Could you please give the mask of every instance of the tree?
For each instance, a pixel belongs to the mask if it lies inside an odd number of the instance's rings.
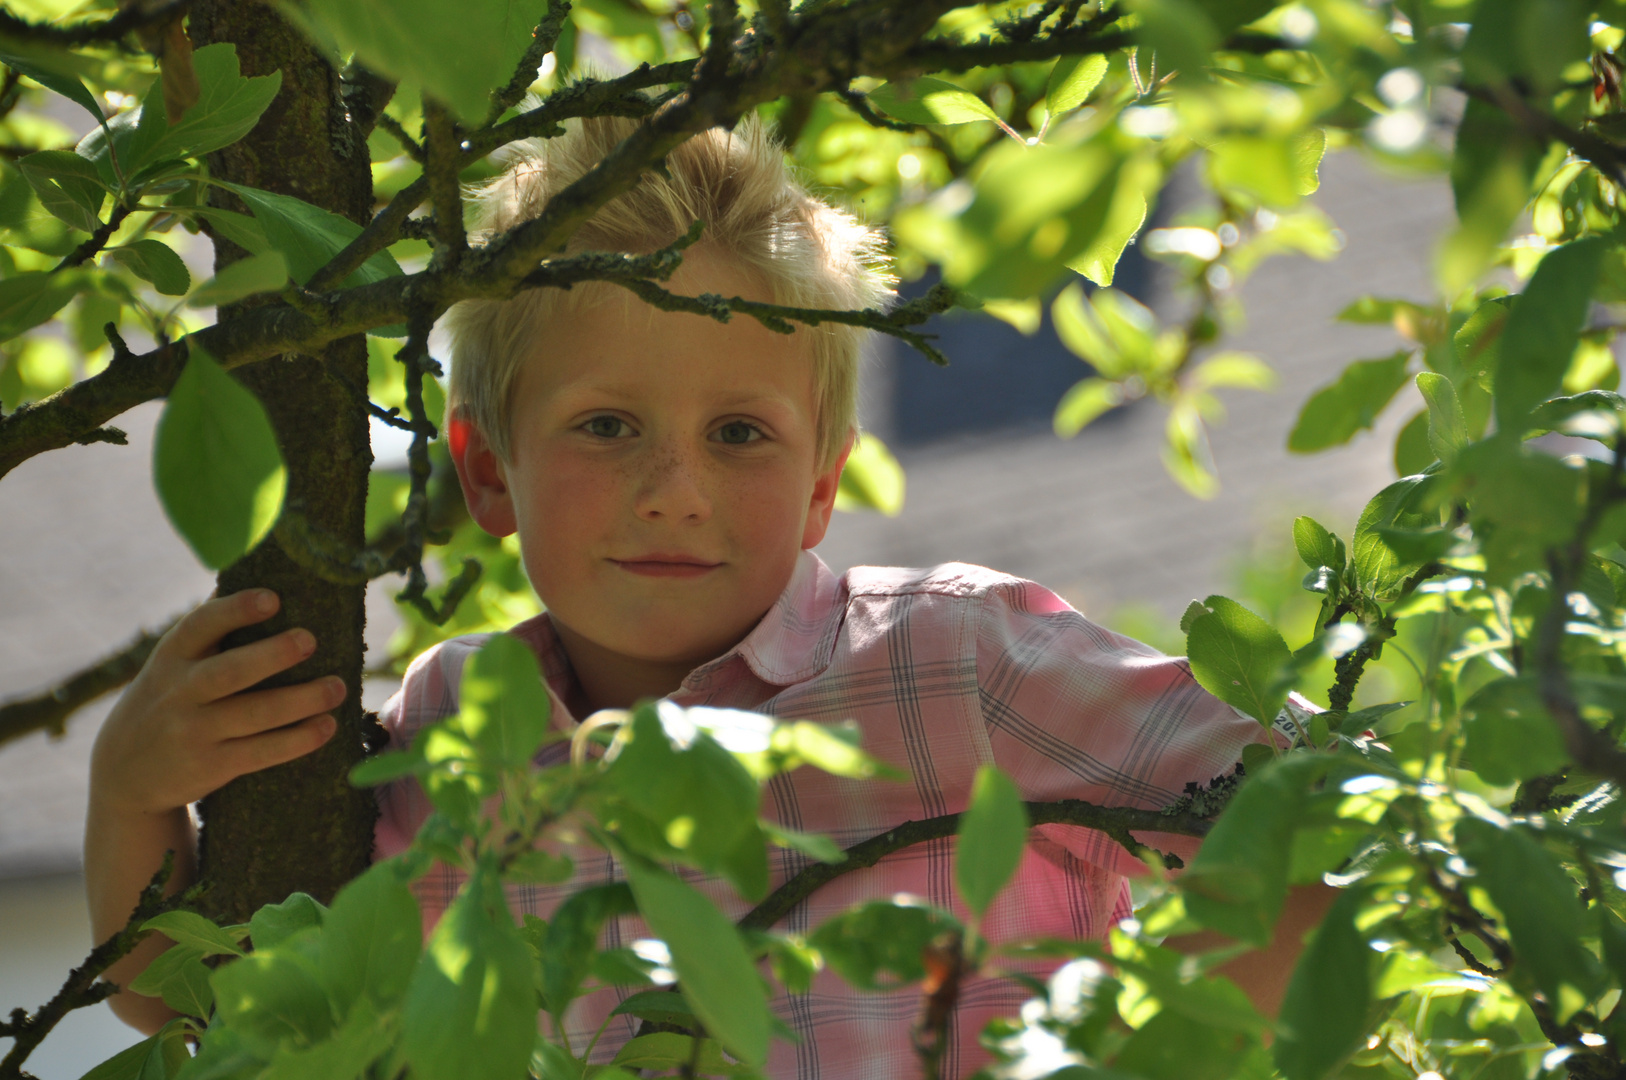
[[[518,588],[517,567],[462,519],[444,477],[429,326],[457,299],[606,279],[662,307],[765,322],[845,320],[896,335],[941,360],[916,326],[956,302],[1031,326],[1047,293],[1062,338],[1095,368],[1057,407],[1062,435],[1140,397],[1167,405],[1169,472],[1199,496],[1216,483],[1202,433],[1218,388],[1269,385],[1260,359],[1210,349],[1233,312],[1229,289],[1270,253],[1333,254],[1331,225],[1307,203],[1325,146],[1349,142],[1406,167],[1449,167],[1460,221],[1438,253],[1439,299],[1366,298],[1342,317],[1396,325],[1415,344],[1392,357],[1357,361],[1305,405],[1290,445],[1304,453],[1349,440],[1414,379],[1426,402],[1395,445],[1397,473],[1344,539],[1306,517],[1292,533],[1320,606],[1296,651],[1277,627],[1225,596],[1194,603],[1183,621],[1193,672],[1212,693],[1269,725],[1294,687],[1330,684],[1323,713],[1294,712],[1295,750],[1258,756],[1162,813],[1064,803],[1024,806],[997,772],[982,777],[966,815],[918,823],[839,854],[816,838],[777,837],[829,862],[791,881],[736,928],[659,864],[673,859],[741,881],[722,837],[766,839],[753,811],[717,819],[678,851],[641,792],[651,770],[751,796],[764,772],[807,765],[869,776],[878,768],[839,732],[790,722],[772,730],[766,753],[741,760],[705,735],[676,746],[647,707],[625,717],[610,768],[532,772],[538,709],[483,711],[497,698],[535,696],[535,662],[497,639],[466,675],[487,689],[438,730],[439,747],[362,761],[369,722],[353,704],[322,755],[236,783],[207,801],[201,915],[153,889],[125,932],[97,949],[51,1004],[9,1022],[8,1077],[66,1010],[106,995],[96,977],[141,934],[159,929],[180,943],[143,980],[187,1017],[109,1064],[104,1075],[314,1073],[584,1075],[571,1050],[535,1036],[538,1010],[559,1014],[590,977],[602,920],[635,907],[668,943],[683,994],[639,996],[633,1015],[679,1028],[635,1039],[620,1064],[695,1076],[759,1060],[769,1032],[751,957],[795,987],[818,958],[856,983],[921,982],[923,1075],[961,973],[1024,950],[1074,958],[1021,1017],[986,1033],[1012,1076],[1109,1069],[1130,1076],[1513,1074],[1621,1075],[1626,951],[1621,719],[1626,710],[1622,401],[1606,310],[1622,301],[1621,10],[1560,0],[1271,4],[1221,0],[961,5],[716,0],[704,9],[622,0],[514,4],[260,5],[198,0],[61,23],[0,14],[1,107],[17,122],[50,91],[86,107],[99,126],[74,148],[11,145],[1,170],[1,471],[60,445],[121,439],[108,422],[135,403],[168,395],[155,479],[173,520],[226,589],[269,584],[327,646],[315,663],[359,686],[361,587],[374,576],[403,573],[413,648],[497,619]],[[686,138],[757,110],[773,116],[798,162],[890,224],[906,272],[937,265],[947,285],[894,312],[809,312],[663,289],[684,244],[648,256],[554,255],[573,228]],[[958,833],[958,889],[973,915],[1002,887],[1029,822],[1087,823],[1162,867],[1132,829],[1207,834],[1200,859],[1106,943],[988,943],[945,911],[873,904],[796,939],[767,929],[819,882],[905,844]],[[634,135],[537,218],[479,247],[468,244],[459,189],[500,145],[603,113],[642,119]],[[1153,939],[1195,924],[1252,944],[1268,935],[1289,883],[1319,877],[1345,888],[1300,962],[1270,1050],[1264,1021],[1224,981],[1195,973]],[[516,926],[491,891],[506,877],[570,873],[532,849],[567,807],[650,826],[607,833],[631,885],[585,890],[551,922]],[[1187,223],[1146,233],[1145,246],[1182,269],[1193,297],[1188,319],[1165,328],[1110,283],[1169,175],[1190,158],[1214,198]],[[369,784],[408,772],[434,786],[441,815],[408,858],[368,868]],[[47,696],[0,710],[0,739],[54,725],[139,666],[143,639]],[[435,857],[466,865],[471,883],[425,949],[405,880]],[[395,487],[367,471],[369,414],[412,431],[409,477]],[[1415,669],[1418,701],[1356,702],[1362,675],[1400,655]],[[216,241],[216,277],[194,288],[166,238],[181,228]],[[576,53],[585,40],[608,42],[634,65],[617,77],[583,77]],[[876,455],[846,478],[852,501],[885,502],[885,458]],[[1599,458],[1559,458],[1527,440],[1553,431],[1601,443]],[[505,837],[480,836],[472,806],[508,789]],[[84,352],[85,379],[53,378],[61,334]],[[1447,101],[1464,104],[1448,155],[1429,129]],[[445,590],[431,600],[425,557],[449,560]],[[141,97],[109,117],[89,87]],[[206,328],[160,296],[220,310]],[[230,862],[233,849],[287,853],[257,867]],[[151,332],[153,349],[130,350],[119,326]],[[133,33],[158,52],[162,70],[127,50]],[[1481,284],[1494,264],[1524,287]],[[1534,234],[1504,243],[1527,208]],[[214,1018],[190,1064],[183,1044]]]

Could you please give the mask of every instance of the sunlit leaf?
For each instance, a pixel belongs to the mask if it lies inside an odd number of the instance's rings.
[[[205,565],[216,570],[236,561],[265,537],[281,512],[287,473],[272,426],[262,404],[199,348],[195,346],[159,420],[154,444],[154,481],[170,521]]]
[[[1015,872],[1025,849],[1029,822],[1019,791],[1009,777],[993,766],[981,766],[972,784],[971,801],[961,820],[956,842],[955,877],[960,897],[979,918]]]

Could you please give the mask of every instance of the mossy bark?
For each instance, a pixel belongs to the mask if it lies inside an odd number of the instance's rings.
[[[346,702],[336,711],[338,734],[323,749],[304,759],[241,778],[203,801],[200,878],[208,886],[203,903],[221,918],[242,922],[258,907],[303,890],[325,901],[369,864],[376,809],[371,793],[350,788],[345,773],[362,755],[367,719],[360,708],[365,588],[332,584],[299,567],[269,538],[217,579],[221,594],[252,586],[270,587],[283,598],[278,617],[227,642],[233,645],[296,625],[309,629],[319,641],[314,657],[263,685],[280,685],[337,673],[350,687]],[[372,206],[371,175],[364,137],[347,118],[337,72],[270,5],[248,0],[201,0],[192,9],[190,31],[197,46],[222,41],[235,44],[243,75],[283,74],[279,94],[248,138],[210,157],[211,172],[223,179],[297,197],[362,223]],[[267,407],[289,468],[288,498],[317,526],[359,548],[363,542],[365,497],[371,458],[365,402],[367,367],[365,338],[359,335],[335,340],[313,355],[290,354],[245,367],[236,375]],[[246,253],[216,238],[216,269]],[[242,211],[231,197],[220,192],[215,201]]]

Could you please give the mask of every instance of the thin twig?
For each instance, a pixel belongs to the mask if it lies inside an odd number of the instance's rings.
[[[399,120],[386,112],[381,111],[376,118],[376,125],[396,140],[411,159],[421,164],[424,160],[424,150],[422,145],[408,133]]]
[[[25,1080],[29,1075],[22,1070],[22,1065],[33,1051],[69,1012],[96,1004],[119,991],[120,986],[100,979],[106,970],[132,951],[151,931],[141,931],[142,925],[159,914],[176,909],[196,898],[196,888],[166,898],[163,893],[172,873],[174,852],[166,852],[162,866],[141,893],[137,905],[123,928],[91,951],[82,964],[72,970],[56,995],[30,1015],[19,1009],[13,1011],[11,1021],[0,1025],[0,1037],[12,1037],[15,1042],[0,1064],[0,1080]]]
[[[61,681],[55,686],[38,694],[0,704],[0,745],[38,731],[47,731],[54,737],[62,737],[67,718],[85,705],[129,682],[137,674],[159,640],[178,621],[173,619],[161,629],[142,633],[125,647]]]
[[[548,0],[547,10],[533,32],[533,39],[518,63],[513,75],[507,85],[493,93],[493,106],[483,127],[489,127],[498,121],[502,114],[521,100],[534,81],[545,56],[553,50],[567,22],[572,5],[566,0]]]
[[[54,272],[80,266],[100,253],[110,239],[133,209],[131,205],[118,201],[110,214],[108,221],[102,224],[91,234],[89,238],[78,246],[55,267]]]

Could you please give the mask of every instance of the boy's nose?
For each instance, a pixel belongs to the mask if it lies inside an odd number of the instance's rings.
[[[638,492],[636,511],[644,520],[700,523],[710,518],[712,508],[699,463],[680,450],[664,449],[655,453]]]

